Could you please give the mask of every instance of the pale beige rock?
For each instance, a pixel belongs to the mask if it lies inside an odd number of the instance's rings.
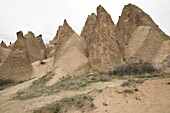
[[[169,44],[170,39],[154,22],[149,15],[142,11],[141,9],[134,5],[130,4],[129,4],[125,6],[123,10],[119,20],[117,26],[119,30],[121,35],[124,39],[125,43],[124,42],[125,55],[128,63],[137,62],[152,62],[155,67],[160,68],[163,66],[163,59],[167,59],[165,58],[170,55],[170,51]]]
[[[38,35],[40,36],[37,36],[38,41],[40,45],[41,50],[41,54],[42,58],[40,59],[46,59],[47,57],[47,48],[45,46],[44,42],[42,38],[42,35]]]
[[[9,55],[11,51],[11,49],[3,48],[0,44],[0,67],[2,64],[6,59]]]
[[[34,61],[41,60],[42,59],[41,52],[41,48],[39,43],[37,39],[34,34],[30,31],[23,37],[26,37],[26,45],[28,50],[29,56],[31,62],[36,62]]]
[[[11,49],[13,48],[14,44],[15,43],[10,43],[12,44],[8,45],[8,48]]]
[[[53,69],[54,69],[56,74],[47,84],[47,85],[51,85],[58,81],[60,79],[58,78],[64,77],[68,75],[76,75],[84,73],[84,72],[88,67],[88,60],[86,56],[87,44],[83,37],[80,36],[75,33],[65,20],[63,26],[60,26],[56,36],[55,39],[57,44],[56,47],[54,58]]]
[[[55,53],[55,49],[54,49],[49,53],[48,58],[54,57]]]
[[[52,57],[50,56],[52,51],[55,50],[55,45],[51,43],[50,43],[45,45],[47,49],[46,48],[47,52],[47,57],[50,58]]]
[[[11,52],[2,65],[1,64],[0,71],[0,78],[7,79],[11,79],[15,81],[19,81],[29,79],[31,76],[32,70],[32,66],[29,58],[29,54],[26,46],[26,42],[22,32],[20,31],[21,32],[17,32],[17,39]]]
[[[7,48],[7,46],[3,40],[0,45],[5,48]]]

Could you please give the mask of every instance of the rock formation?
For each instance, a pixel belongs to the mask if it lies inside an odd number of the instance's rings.
[[[60,26],[58,30],[57,34],[54,39],[54,40],[56,44],[56,48],[54,58],[53,69],[54,69],[56,74],[53,79],[50,80],[48,85],[52,84],[57,81],[55,78],[56,75],[56,79],[57,78],[68,75],[75,75],[80,74],[85,71],[88,67],[88,60],[86,56],[87,54],[87,44],[83,37],[80,36],[76,34],[68,24],[66,20],[64,20],[64,22],[63,26]]]
[[[7,48],[12,49],[14,45],[15,44],[10,42],[10,46],[9,44]]]
[[[38,60],[42,60],[46,58],[44,47],[43,46],[42,48],[43,44],[42,38],[39,38],[39,39],[35,37],[35,35],[30,31],[24,36],[26,39],[26,44],[28,51],[31,63],[32,62],[34,62]]]
[[[1,65],[6,59],[9,55],[11,51],[11,49],[9,49],[5,48],[0,45],[0,67]]]
[[[169,55],[170,55],[170,45],[169,43],[170,39],[154,22],[149,15],[142,11],[141,9],[134,5],[130,4],[129,4],[125,6],[123,10],[117,25],[118,30],[119,28],[120,33],[123,38],[125,42],[124,48],[125,48],[126,57],[129,63],[132,62],[136,62],[140,61],[147,62],[152,62],[156,67],[160,67],[161,62]]]
[[[46,59],[47,57],[47,48],[45,46],[44,42],[42,38],[42,35],[38,35],[40,36],[37,36],[37,39],[39,43],[41,49],[41,53],[42,59]]]
[[[3,40],[0,45],[5,48],[7,48],[7,46]]]
[[[30,78],[30,74],[32,73],[32,66],[29,58],[29,54],[26,46],[26,42],[22,32],[20,31],[21,32],[17,32],[17,39],[11,52],[7,58],[1,66],[0,69],[0,78],[7,79],[11,79],[17,81],[25,80]]]
[[[111,18],[111,17],[102,6],[98,6],[97,9],[97,15],[96,15],[93,13],[89,16],[88,17],[84,27],[81,33],[81,36],[84,37],[88,44],[88,56],[90,63],[91,67],[97,69],[101,71],[105,71],[110,70],[122,64],[123,64],[123,59],[124,51],[122,47],[121,43],[123,43],[116,27]]]

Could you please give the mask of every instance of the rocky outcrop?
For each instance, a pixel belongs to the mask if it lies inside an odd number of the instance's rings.
[[[63,26],[60,26],[57,32],[57,34],[54,39],[56,44],[55,54],[54,57],[53,68],[55,71],[56,75],[49,81],[48,85],[50,85],[54,83],[59,79],[56,78],[60,78],[67,75],[77,75],[83,73],[88,67],[88,60],[86,56],[87,56],[86,51],[87,53],[87,44],[83,37],[80,36],[76,34],[68,24],[66,20],[65,19]]]
[[[3,40],[0,45],[5,48],[7,48],[7,46]]]
[[[10,42],[10,46],[9,44],[7,48],[12,49],[14,45],[15,44]]]
[[[42,59],[47,59],[47,48],[45,46],[44,42],[42,38],[42,35],[38,35],[40,36],[37,36],[37,39],[39,43],[41,49],[41,53]]]
[[[39,39],[35,37],[35,35],[30,31],[24,36],[26,39],[26,44],[28,51],[31,63],[32,62],[34,62],[38,60],[42,60],[46,58],[45,48],[43,47],[43,43],[42,38],[39,38]]]
[[[88,56],[90,63],[91,67],[97,69],[101,71],[105,71],[110,70],[122,64],[123,64],[123,59],[124,51],[121,44],[123,43],[123,41],[119,35],[119,32],[116,27],[110,16],[102,6],[101,5],[97,7],[97,15],[96,15],[93,13],[90,15],[88,17],[84,27],[81,33],[81,36],[84,37],[88,44]]]
[[[5,48],[0,45],[0,67],[2,64],[6,59],[9,55],[11,51],[11,49],[9,49]]]
[[[125,42],[124,45],[126,57],[128,63],[133,62],[137,62],[141,61],[146,62],[152,62],[156,67],[160,67],[161,62],[169,55],[170,55],[170,45],[169,43],[170,39],[154,22],[149,15],[142,11],[141,9],[134,5],[130,4],[129,4],[125,6],[123,10],[117,25],[118,30],[119,28],[120,33],[123,38]],[[165,46],[166,44],[166,48]]]
[[[11,52],[7,58],[1,66],[0,69],[0,78],[7,79],[11,79],[17,81],[19,81],[29,79],[32,72],[32,67],[31,62],[30,60],[28,51],[26,45],[26,41],[24,37],[22,32],[20,31],[21,32],[17,32],[17,39]]]

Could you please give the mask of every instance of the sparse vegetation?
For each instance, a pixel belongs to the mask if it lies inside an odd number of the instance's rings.
[[[122,86],[126,86],[131,85],[132,82],[134,82],[138,84],[142,84],[145,80],[147,80],[146,78],[156,77],[158,76],[162,76],[163,74],[151,66],[151,64],[145,63],[143,64],[134,64],[126,66],[122,68],[115,70],[114,70],[112,74],[108,73],[102,73],[98,71],[93,69],[89,69],[85,74],[78,76],[68,76],[63,78],[58,82],[51,86],[47,86],[45,85],[47,81],[51,79],[55,74],[56,73],[50,72],[46,74],[46,75],[34,82],[33,83],[30,87],[24,90],[18,92],[16,97],[14,98],[22,100],[29,99],[42,96],[43,95],[47,95],[57,93],[62,91],[71,90],[78,90],[88,86],[94,83],[99,82],[106,82],[111,81],[114,79],[130,79],[130,77],[135,78],[141,78],[138,80],[132,81],[130,80],[122,84]],[[129,74],[134,74],[132,75],[127,75]],[[143,65],[146,64],[146,66]],[[120,71],[124,70],[123,71],[123,72]],[[127,74],[124,73],[128,72],[127,73]],[[129,72],[128,70],[129,68]],[[137,76],[136,74],[137,72]]]
[[[112,77],[107,75],[102,75],[96,71],[94,70],[89,70],[88,72],[83,75],[77,76],[69,76],[64,78],[60,81],[51,86],[45,86],[45,83],[55,75],[53,72],[50,72],[46,74],[46,75],[34,82],[33,83],[30,87],[24,90],[17,92],[17,96],[14,98],[22,100],[29,99],[42,96],[42,95],[47,94],[52,94],[60,92],[66,90],[78,90],[82,88],[86,87],[93,83],[100,82],[104,82],[111,81],[112,79]]]
[[[124,90],[123,89],[123,93],[126,93],[131,94],[135,91],[128,89]]]
[[[94,109],[93,98],[94,97],[83,95],[78,95],[73,97],[67,98],[65,98],[61,100],[51,104],[45,106],[40,108],[39,109],[34,111],[34,113],[65,113],[74,108],[76,109],[80,109],[83,113],[84,110],[90,110]]]
[[[126,75],[142,75],[147,73],[148,74],[152,74],[159,73],[159,69],[158,71],[157,69],[153,67],[151,63],[131,63],[133,64],[129,64],[127,65],[121,66],[112,71],[109,71],[108,74],[111,75],[117,75],[121,76]]]
[[[170,82],[166,83],[169,85],[170,85]]]
[[[139,79],[137,80],[128,80],[122,83],[121,86],[126,87],[124,86],[129,86],[135,83],[135,84],[138,83],[136,84],[141,84],[146,80],[148,79]]]
[[[19,84],[24,82],[26,81],[22,81],[16,82],[10,79],[0,79],[0,90],[3,90],[12,86],[18,85]]]

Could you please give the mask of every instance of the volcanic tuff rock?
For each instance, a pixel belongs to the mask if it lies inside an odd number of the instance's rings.
[[[42,38],[42,35],[40,35],[36,37],[38,38],[37,39],[39,43],[41,50],[42,59],[46,59],[47,57],[47,48],[45,46],[44,42]]]
[[[21,32],[17,32],[17,39],[11,52],[7,58],[1,66],[0,69],[0,78],[7,79],[12,79],[16,81],[26,80],[26,79],[30,78],[30,74],[32,73],[32,66],[29,58],[29,54],[26,46],[26,42],[22,32],[20,31]]]
[[[0,67],[1,65],[6,59],[9,55],[11,51],[11,49],[9,49],[5,48],[0,45]]]
[[[10,46],[9,44],[7,48],[12,49],[14,45],[14,43],[10,43]]]
[[[64,20],[64,22],[63,26],[60,26],[57,32],[57,34],[54,39],[56,44],[55,54],[54,57],[53,68],[55,71],[56,75],[50,80],[48,85],[50,85],[56,82],[58,80],[54,78],[57,78],[68,75],[77,75],[83,73],[88,67],[88,60],[86,56],[87,56],[87,44],[84,38],[76,34],[68,24],[66,20]]]
[[[0,45],[5,48],[7,48],[7,46],[3,40]]]
[[[130,4],[129,4],[125,6],[123,10],[117,25],[117,27],[119,30],[125,42],[124,48],[125,48],[126,57],[129,63],[132,62],[136,62],[140,61],[147,62],[152,62],[156,67],[160,67],[161,62],[169,55],[170,55],[170,45],[169,43],[170,39],[154,22],[149,15],[142,11],[141,9],[134,5]]]
[[[122,47],[121,43],[123,43],[116,27],[111,18],[111,17],[101,5],[97,7],[97,15],[96,15],[93,13],[89,16],[88,17],[84,27],[81,33],[81,36],[85,38],[88,44],[88,56],[91,67],[99,70],[104,71],[110,70],[122,64],[123,64],[123,59],[124,51]]]
[[[45,48],[43,46],[42,38],[37,39],[34,34],[30,31],[24,36],[26,39],[26,44],[28,51],[31,63],[32,62],[36,62],[34,61],[45,59],[46,57]]]

